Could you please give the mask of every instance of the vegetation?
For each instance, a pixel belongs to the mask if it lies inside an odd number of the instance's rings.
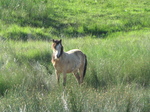
[[[121,0],[123,1],[117,0],[31,0],[17,0],[19,1],[13,0],[1,0],[0,5],[1,10],[0,15],[0,27],[1,29],[0,34],[2,38],[8,39],[10,38],[15,40],[24,39],[22,40],[33,39],[45,39],[61,37],[80,37],[84,36],[91,35],[95,37],[104,37],[114,32],[125,32],[135,30],[145,29],[149,29],[150,25],[150,10],[149,6],[150,4],[149,0]]]
[[[149,112],[150,108],[150,68],[149,70],[150,62],[150,15],[149,17],[150,9],[149,7],[150,3],[148,0],[121,0],[57,0],[3,0],[5,1],[0,0],[0,9],[2,9],[0,13],[0,93],[0,111],[5,112],[44,112],[88,112]],[[72,74],[67,74],[67,83],[65,89],[63,88],[62,84],[57,85],[53,67],[51,63],[51,55],[52,53],[50,41],[44,41],[52,38],[63,38],[63,43],[65,51],[75,48],[79,48],[87,55],[88,63],[87,71],[84,82],[80,87]],[[70,38],[72,37],[79,37],[77,38]],[[62,82],[62,75],[61,77],[61,84]]]

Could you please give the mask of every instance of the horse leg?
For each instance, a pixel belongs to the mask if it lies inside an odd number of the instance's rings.
[[[77,80],[80,85],[80,76],[76,73],[78,72],[75,72],[73,73]]]
[[[59,85],[60,74],[57,70],[55,71],[57,82]]]
[[[82,68],[79,68],[80,80],[80,84],[83,83],[83,77],[84,67],[80,67]]]
[[[64,74],[63,72],[63,86],[67,85],[66,84],[66,77],[67,77],[65,72]]]

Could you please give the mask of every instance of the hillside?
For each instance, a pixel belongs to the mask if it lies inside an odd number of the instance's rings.
[[[1,10],[0,15],[0,35],[2,38],[9,39],[20,40],[20,39],[24,40],[31,39],[46,39],[62,37],[84,37],[88,35],[95,37],[105,37],[111,33],[120,32],[125,32],[144,29],[150,29],[150,4],[149,0],[104,0],[47,0],[18,0],[20,1],[12,0],[1,0],[0,5]]]

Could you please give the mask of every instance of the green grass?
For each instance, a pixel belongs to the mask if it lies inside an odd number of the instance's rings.
[[[149,6],[150,4],[149,0],[121,0],[123,1],[117,0],[107,0],[103,1],[99,0],[61,0],[42,0],[44,1],[36,0],[33,1],[29,0],[23,0],[19,1],[13,0],[4,0],[6,1],[1,0],[0,5],[1,10],[0,15],[0,36],[5,39],[23,40],[34,39],[47,39],[61,37],[83,37],[88,35],[92,35],[94,37],[105,37],[110,34],[114,32],[126,31],[127,32],[132,30],[149,29],[150,25],[150,10]]]
[[[81,87],[77,83],[74,76],[68,73],[66,89],[64,91],[62,84],[62,75],[61,78],[61,83],[59,87],[55,78],[54,69],[50,61],[52,52],[51,48],[51,42],[39,41],[30,41],[26,42],[16,41],[1,41],[0,44],[1,53],[0,68],[0,85],[0,100],[0,111],[24,111],[28,112],[43,111],[68,111],[75,112],[88,111],[121,112],[138,112],[148,112],[150,108],[149,109],[150,89],[150,75],[149,77],[150,71],[149,67],[150,53],[149,45],[150,39],[150,35],[149,31],[143,30],[136,32],[137,31],[126,33],[113,34],[104,39],[94,39],[91,37],[72,39],[63,39],[63,43],[65,51],[75,48],[79,48],[87,55],[88,63],[87,73],[85,77],[84,83]]]
[[[150,108],[150,45],[150,15],[149,0],[70,0],[0,0],[0,82],[0,111],[5,112],[76,112],[149,112]],[[62,85],[62,75],[60,85],[57,85],[56,77],[54,71],[51,61],[52,50],[51,49],[51,41],[46,41],[53,38],[57,39],[60,38],[63,40],[63,44],[65,51],[76,48],[80,49],[87,55],[88,63],[87,70],[83,85],[79,86],[72,74],[68,74],[66,88],[64,89]]]

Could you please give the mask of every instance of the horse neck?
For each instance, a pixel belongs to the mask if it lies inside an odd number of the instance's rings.
[[[63,60],[65,58],[65,54],[66,54],[63,50],[60,57],[60,60]]]
[[[67,59],[68,61],[68,57],[66,55],[67,53],[63,51],[61,57],[60,55],[59,62],[62,63],[64,63]]]

